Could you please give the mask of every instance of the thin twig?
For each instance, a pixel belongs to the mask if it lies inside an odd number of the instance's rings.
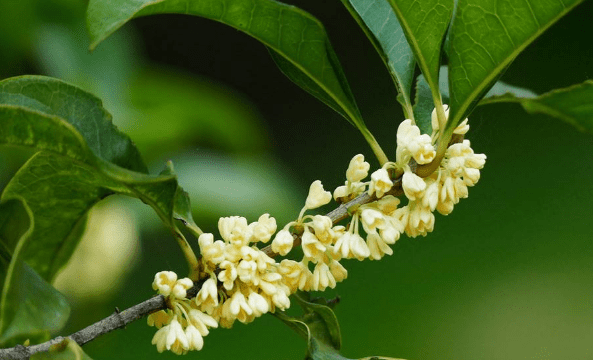
[[[158,295],[151,298],[120,312],[116,311],[111,315],[87,327],[68,336],[71,339],[81,346],[104,334],[124,327],[128,324],[152,313],[167,308],[164,296]],[[18,345],[12,348],[0,349],[0,359],[13,360],[29,359],[31,355],[41,352],[47,352],[53,345],[58,344],[65,340],[65,337],[60,336],[43,343],[29,346]],[[361,205],[369,203],[378,198],[365,192],[357,197],[341,205],[326,215],[331,218],[334,224],[350,216],[353,209]],[[402,176],[393,181],[394,185],[388,193],[399,197],[402,191],[401,185]],[[187,298],[194,298],[201,288],[203,282],[195,282],[193,287],[188,290]],[[261,250],[274,259],[278,254],[268,245]],[[420,175],[418,170],[426,166],[419,166],[411,159],[411,168]],[[454,135],[449,145],[462,141],[464,137]],[[294,246],[300,245],[301,239],[299,235],[294,234]],[[425,170],[431,174],[430,169]]]

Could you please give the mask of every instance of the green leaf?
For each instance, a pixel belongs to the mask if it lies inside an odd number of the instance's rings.
[[[359,111],[339,63],[321,23],[309,14],[297,8],[272,0],[164,0],[160,1],[152,0],[122,1],[90,0],[88,7],[87,18],[88,28],[91,38],[91,49],[95,48],[99,43],[127,22],[134,18],[154,14],[173,13],[194,15],[221,22],[254,37],[269,48],[277,64],[286,75],[304,89],[331,107],[360,129],[365,127]]]
[[[1,199],[22,198],[33,213],[35,225],[32,236],[22,240],[22,258],[49,282],[70,257],[82,233],[87,211],[102,198],[117,193],[136,197],[152,207],[181,242],[181,238],[173,218],[176,207],[179,217],[185,217],[190,224],[194,222],[188,218],[189,203],[178,186],[176,176],[171,172],[165,175],[151,176],[137,171],[145,171],[145,167],[137,151],[129,139],[115,129],[99,100],[77,88],[54,79],[36,76],[10,79],[0,82],[0,144],[25,145],[41,150],[24,165],[5,188]],[[189,250],[187,255],[190,260],[194,258]]]
[[[432,112],[434,108],[434,103],[430,88],[422,74],[417,77],[416,87],[416,91],[414,111],[416,124],[419,128],[422,134],[432,135],[432,126],[431,122]]]
[[[503,1],[487,0],[461,0],[458,4],[452,27],[450,31],[448,52],[450,79],[451,109],[449,125],[446,129],[450,131],[473,110],[477,103],[488,91],[519,53],[550,26],[583,0],[507,0]]]
[[[35,354],[31,357],[31,360],[92,360],[75,341],[69,338],[66,338],[61,342],[52,346],[48,352],[43,352]]]
[[[0,137],[9,144],[33,146],[39,149],[46,149],[83,160],[89,159],[89,152],[106,161],[130,170],[147,173],[147,169],[139,153],[129,138],[124,134],[118,131],[112,123],[112,118],[102,106],[101,101],[92,95],[78,88],[58,80],[40,76],[20,76],[0,81],[0,103],[4,111],[13,111],[17,113],[19,108],[28,110],[28,113],[22,113],[4,117],[0,127]],[[37,118],[31,116],[32,111],[53,118],[48,122],[46,131],[36,131],[35,135],[43,138],[32,138],[24,136]]]
[[[412,50],[421,71],[432,90],[434,98],[439,97],[438,82],[438,72],[440,64],[441,49],[448,25],[452,17],[453,5],[453,0],[422,0],[418,1],[394,0],[388,0],[404,30],[404,33]]]
[[[278,310],[273,315],[284,323],[301,336],[307,340],[307,355],[306,359],[321,360],[350,360],[339,353],[341,343],[341,339],[339,325],[332,308],[338,301],[330,302],[322,298],[311,298],[309,293],[300,292],[293,295],[303,309],[304,314],[300,319],[291,317]],[[372,356],[364,359],[399,360],[393,358]]]
[[[355,0],[341,0],[358,23],[372,43],[387,67],[398,92],[397,99],[403,107],[406,118],[413,118],[411,102],[411,91],[415,67],[415,59],[400,24],[387,0],[371,0],[367,1]]]
[[[70,310],[68,303],[62,294],[45,281],[19,257],[23,239],[28,237],[32,234],[33,222],[33,215],[21,199],[11,199],[0,204],[0,277],[2,293],[0,303],[0,345],[5,346],[11,346],[29,339],[33,341],[42,341],[48,339],[50,333],[60,330],[65,324],[68,318]]]
[[[516,91],[509,89],[502,93],[490,94],[480,101],[479,105],[506,102],[511,102],[520,103],[526,111],[532,114],[537,113],[545,114],[562,120],[576,127],[578,130],[591,133],[593,126],[593,83],[591,79],[583,83],[560,89],[556,89],[536,97],[534,93],[525,91]]]

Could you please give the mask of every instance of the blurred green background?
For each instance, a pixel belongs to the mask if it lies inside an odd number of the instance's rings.
[[[342,297],[336,311],[342,328],[344,356],[354,358],[377,354],[412,359],[592,359],[592,138],[553,118],[527,115],[518,105],[491,105],[477,109],[470,117],[471,130],[468,136],[475,150],[489,157],[480,182],[448,217],[437,215],[435,231],[423,239],[402,238],[394,247],[394,255],[377,262],[346,261],[350,277],[326,295]],[[85,0],[25,0],[0,2],[0,78],[28,74],[44,74],[66,80],[98,95],[114,117],[114,122],[134,140],[155,173],[171,158],[184,188],[190,193],[197,223],[206,231],[216,232],[216,221],[220,216],[243,215],[253,221],[264,212],[272,213],[282,225],[296,216],[312,180],[320,179],[330,191],[342,182],[349,158],[362,152],[373,165],[377,162],[359,133],[337,114],[292,84],[280,73],[261,44],[226,26],[200,18],[177,15],[164,15],[137,19],[89,53],[84,23]],[[174,241],[149,209],[130,199],[114,197],[94,208],[88,231],[71,264],[54,284],[69,297],[74,309],[65,335],[110,314],[116,306],[124,309],[153,295],[150,285],[155,272],[166,269],[185,274],[185,263]],[[369,128],[390,156],[395,151],[395,129],[403,118],[391,80],[372,46],[338,1],[287,1],[312,13],[325,24]],[[520,55],[502,77],[507,83],[529,88],[539,93],[592,78],[592,1],[587,1],[561,20]],[[271,316],[264,316],[251,324],[210,331],[203,350],[186,355],[191,358],[220,359],[301,359],[306,346],[298,336]],[[134,359],[173,358],[173,354],[158,354],[150,342],[155,331],[141,320],[83,346],[93,359]],[[28,150],[0,147],[0,187],[4,186],[29,154]]]

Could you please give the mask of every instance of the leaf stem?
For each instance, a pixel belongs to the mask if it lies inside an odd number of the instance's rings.
[[[377,141],[372,134],[367,128],[363,126],[364,127],[359,127],[359,130],[362,134],[373,151],[379,162],[381,167],[382,166],[389,161],[387,157]]]

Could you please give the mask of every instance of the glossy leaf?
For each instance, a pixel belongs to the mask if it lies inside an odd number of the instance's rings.
[[[87,19],[91,42],[90,48],[94,48],[104,39],[133,18],[154,14],[173,13],[194,15],[217,21],[235,28],[257,39],[269,48],[278,66],[291,80],[338,112],[359,129],[364,128],[364,124],[339,63],[321,23],[309,14],[297,8],[272,0],[164,0],[160,1],[152,0],[122,1],[90,0],[88,8]]]
[[[509,102],[520,103],[526,111],[533,114],[538,113],[545,114],[559,119],[571,124],[581,131],[592,133],[593,123],[593,82],[590,80],[583,83],[560,89],[556,89],[536,97],[534,93],[521,91],[512,91],[508,88],[506,92],[486,96],[478,105],[482,105],[494,103]]]
[[[458,4],[453,24],[450,30],[448,52],[449,63],[451,103],[450,125],[447,129],[452,128],[468,115],[519,53],[550,26],[583,0],[507,0],[503,1],[487,0],[461,0]]]
[[[34,215],[36,225],[30,238],[23,240],[22,258],[49,282],[71,255],[80,237],[87,211],[99,200],[116,192],[139,198],[154,209],[162,220],[175,234],[177,230],[173,218],[175,205],[187,217],[185,206],[177,196],[183,196],[174,174],[150,176],[138,171],[145,171],[145,167],[137,151],[129,139],[114,128],[106,111],[102,108],[99,100],[77,88],[54,79],[35,76],[10,79],[0,82],[0,144],[6,144],[30,146],[41,151],[29,160],[4,189],[2,199],[22,197]]]
[[[434,107],[434,103],[430,88],[423,76],[421,75],[417,77],[416,86],[416,91],[414,111],[416,124],[419,128],[422,134],[432,135],[432,129],[431,118]]]
[[[0,103],[3,109],[16,111],[15,107],[27,109],[29,113],[3,117],[0,127],[0,136],[5,139],[0,141],[16,145],[25,145],[53,151],[83,160],[89,159],[89,152],[104,160],[129,170],[146,173],[147,169],[139,153],[129,138],[114,127],[110,114],[103,108],[100,100],[85,91],[56,79],[39,76],[21,76],[0,81]],[[20,136],[21,132],[27,133],[27,127],[36,126],[36,119],[28,114],[32,112],[41,113],[51,118],[52,126],[48,125],[46,131],[39,130],[34,133],[39,137],[44,136],[42,140]]]
[[[10,346],[28,339],[35,341],[46,340],[51,332],[56,332],[64,326],[68,318],[70,310],[68,303],[62,295],[19,258],[20,248],[23,239],[31,235],[34,225],[31,211],[27,207],[20,199],[12,199],[0,204],[0,277],[2,293],[0,304],[0,343],[4,346]]]
[[[439,93],[438,88],[438,74],[442,45],[452,14],[454,4],[452,0],[413,0],[409,1],[403,0],[388,0],[404,30],[404,33],[412,50],[421,71],[433,92],[433,96],[437,97]]]
[[[386,0],[371,0],[367,1],[357,0],[341,0],[358,23],[372,43],[387,67],[395,83],[398,94],[397,99],[403,107],[406,118],[412,118],[411,91],[415,67],[415,60],[400,23],[396,17],[392,8]]]
[[[310,293],[298,292],[294,296],[303,310],[304,314],[301,318],[294,318],[278,310],[273,315],[279,319],[301,336],[307,340],[307,354],[306,359],[321,360],[351,360],[338,353],[341,346],[341,338],[339,326],[337,319],[333,311],[332,307],[337,301],[333,302],[329,302],[323,298],[310,298]],[[366,357],[365,359],[376,359],[401,360],[387,357],[375,357]]]

